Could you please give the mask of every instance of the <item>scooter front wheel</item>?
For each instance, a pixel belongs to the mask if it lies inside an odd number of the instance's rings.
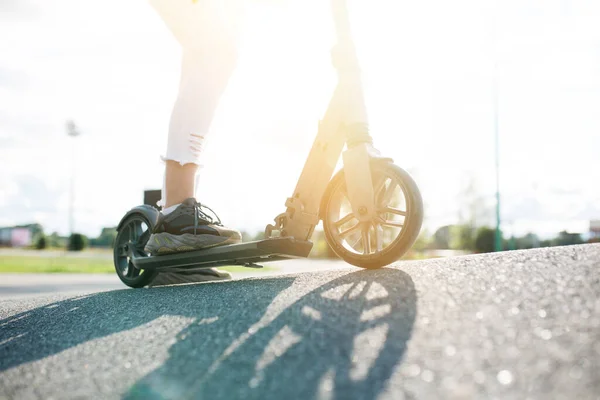
[[[121,281],[126,285],[133,288],[140,288],[145,286],[151,282],[157,274],[155,271],[140,270],[134,266],[132,260],[132,255],[134,251],[138,256],[143,254],[147,255],[144,251],[144,247],[150,237],[151,231],[151,226],[148,220],[141,214],[135,213],[126,217],[122,222],[115,241],[114,250],[114,263],[116,272]]]
[[[390,162],[373,162],[371,167],[375,198],[376,216],[370,221],[359,221],[354,214],[347,194],[344,171],[338,172],[331,180],[323,198],[321,210],[325,235],[328,244],[339,257],[351,264],[364,268],[375,269],[395,262],[410,249],[419,234],[423,219],[423,208],[422,199],[417,185],[407,172]]]

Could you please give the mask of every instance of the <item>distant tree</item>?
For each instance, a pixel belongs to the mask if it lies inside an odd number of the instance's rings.
[[[557,236],[551,239],[547,239],[545,240],[539,241],[539,247],[543,247],[560,246],[581,244],[586,243],[581,236],[581,234],[575,233],[570,233],[566,231],[561,231]]]
[[[458,224],[451,227],[449,234],[449,239],[448,248],[459,250],[476,251],[475,241],[478,227],[490,222],[491,218],[490,208],[486,202],[485,197],[481,194],[477,180],[474,175],[466,176],[461,189],[458,194],[457,198],[457,202],[459,206],[458,215]]]
[[[45,240],[45,236],[42,225],[37,223],[33,223],[35,224],[20,225],[16,228],[24,228],[28,229],[31,235],[31,243],[29,247],[34,249],[38,249],[38,245],[41,238]]]
[[[54,232],[46,238],[47,240],[47,247],[52,248],[62,248],[66,247],[68,243],[65,239],[65,238],[59,236],[58,232]]]
[[[474,242],[475,251],[479,253],[487,253],[495,251],[495,229],[487,227],[481,227],[476,231],[476,236]]]
[[[69,251],[80,251],[84,249],[87,245],[88,239],[87,241],[87,237],[81,234],[77,233],[73,233],[70,237],[69,239],[68,248]]]
[[[515,250],[518,249],[518,242],[517,244],[518,239],[513,235],[512,235],[506,240],[504,240],[502,241],[503,245],[503,249],[511,250]]]
[[[518,237],[516,240],[516,248],[519,249],[529,249],[539,247],[541,243],[538,236],[537,235],[532,233],[529,233],[522,237]]]
[[[107,246],[108,247],[113,247],[114,244],[118,233],[117,231],[117,227],[112,227],[110,228],[103,228],[100,235],[99,239],[101,239],[101,243]]]
[[[41,224],[36,223],[36,224],[29,225],[32,232],[32,235],[44,235],[44,233],[43,228]]]
[[[574,233],[569,233],[566,231],[561,231],[556,238],[551,241],[552,246],[561,246],[570,245],[583,244],[584,242],[580,234]]]
[[[103,228],[100,235],[96,238],[94,238],[89,240],[89,245],[95,247],[113,247],[117,235],[117,231],[116,227],[112,227],[108,228]]]
[[[42,250],[47,248],[47,241],[45,235],[41,234],[42,235],[38,235],[38,236],[35,243],[35,248],[38,250]]]
[[[433,241],[432,246],[437,249],[450,249],[450,231],[452,226],[449,225],[438,228],[433,235]]]
[[[476,229],[474,225],[468,224],[460,224],[452,227],[451,231],[451,235],[450,248],[457,250],[466,250],[471,251],[475,250],[475,239]]]

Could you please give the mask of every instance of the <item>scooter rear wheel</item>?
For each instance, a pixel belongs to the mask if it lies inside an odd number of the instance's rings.
[[[375,197],[376,215],[372,221],[360,222],[353,213],[347,194],[344,171],[338,172],[331,180],[324,196],[321,211],[325,235],[328,244],[339,257],[351,264],[364,268],[373,269],[382,267],[396,261],[410,249],[419,234],[423,219],[423,208],[422,199],[417,185],[407,172],[390,162],[373,162],[371,166]]]
[[[145,286],[153,280],[157,273],[153,271],[141,270],[135,267],[131,259],[132,251],[136,249],[136,255],[145,254],[144,247],[150,237],[151,231],[151,225],[147,219],[142,215],[137,213],[131,215],[124,220],[118,232],[114,247],[114,263],[116,272],[122,282],[126,285],[133,288],[140,288]]]

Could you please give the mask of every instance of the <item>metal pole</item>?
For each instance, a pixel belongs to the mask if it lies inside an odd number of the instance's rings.
[[[72,150],[71,148],[72,155],[71,159],[72,165],[70,185],[69,206],[69,233],[71,236],[74,232],[74,220],[73,216],[74,202],[74,197],[75,175],[75,142],[73,139],[72,144]]]
[[[80,135],[80,133],[77,128],[73,121],[67,121],[67,135],[73,138],[72,147],[72,166],[70,186],[69,203],[69,232],[71,236],[74,232],[75,228],[74,215],[75,185],[76,158],[76,145],[75,138]]]
[[[492,27],[493,31],[493,75],[492,80],[493,110],[493,125],[494,135],[495,157],[496,192],[496,219],[495,242],[495,251],[502,251],[501,213],[500,198],[500,162],[499,139],[499,110],[498,87],[498,71],[497,46],[497,25],[498,3],[496,0],[496,6],[494,10],[493,23]]]
[[[496,185],[496,221],[495,244],[495,251],[501,251],[502,249],[501,215],[501,208],[500,203],[501,199],[500,194],[500,167],[499,136],[498,109],[497,79],[498,77],[494,76],[494,126],[495,148],[495,163]]]

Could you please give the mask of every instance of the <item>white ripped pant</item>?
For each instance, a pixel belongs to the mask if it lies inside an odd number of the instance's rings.
[[[182,59],[181,76],[178,95],[171,116],[168,137],[167,151],[163,160],[173,160],[183,165],[190,163],[201,165],[201,157],[209,129],[220,98],[235,67],[237,56],[237,51],[243,15],[243,0],[149,0],[182,47]],[[165,191],[163,186],[162,202],[165,202]]]

